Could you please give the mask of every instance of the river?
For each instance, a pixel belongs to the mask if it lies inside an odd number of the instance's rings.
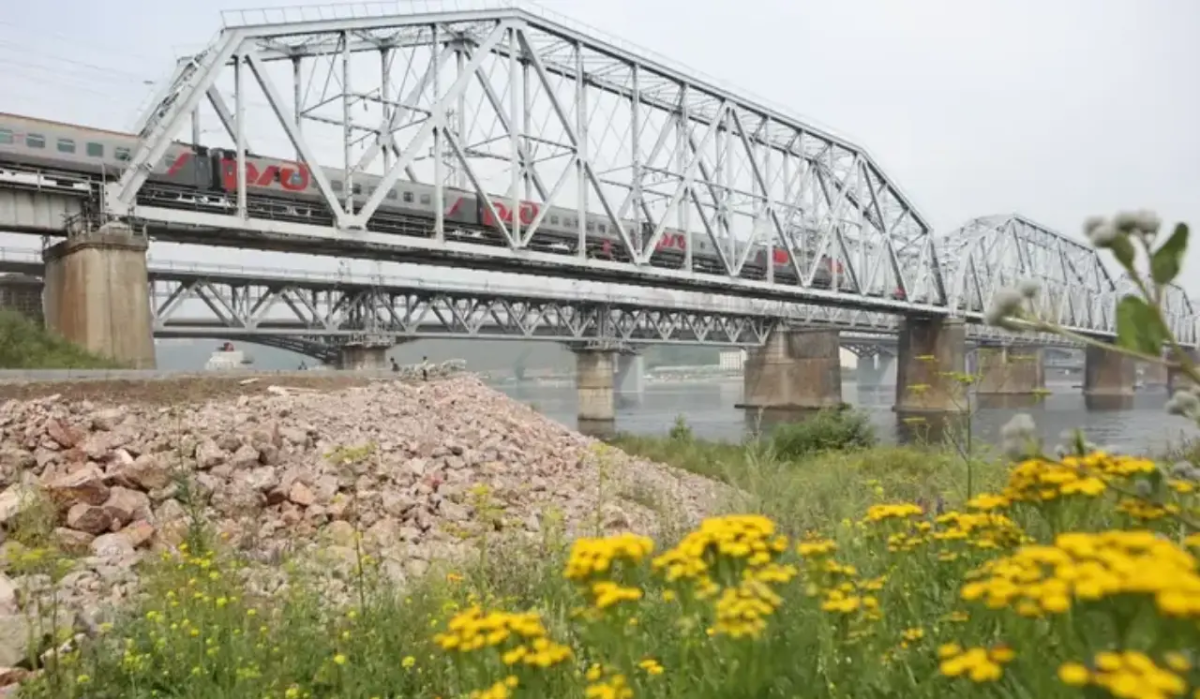
[[[1164,388],[1138,391],[1130,408],[1122,410],[1088,410],[1080,390],[1068,383],[1047,383],[1048,394],[1034,406],[1017,408],[976,407],[972,431],[983,441],[995,443],[1001,427],[1018,411],[1032,415],[1048,445],[1059,444],[1063,433],[1080,427],[1094,443],[1130,452],[1156,452],[1200,434],[1196,427],[1185,419],[1167,415],[1163,409],[1168,397]],[[736,441],[755,428],[756,418],[734,407],[742,398],[741,379],[700,382],[647,384],[640,399],[617,397],[616,431],[649,435],[665,435],[680,415],[699,438]],[[893,411],[895,385],[863,386],[850,382],[843,384],[843,400],[867,412],[881,439],[892,443],[911,440],[914,425],[902,423]],[[576,401],[574,385],[544,386],[527,384],[496,387],[511,397],[572,428],[576,426]]]

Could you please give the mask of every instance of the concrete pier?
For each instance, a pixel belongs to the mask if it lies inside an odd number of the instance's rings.
[[[348,344],[342,346],[339,350],[337,365],[339,369],[355,371],[373,371],[387,369],[390,365],[387,358],[388,346],[379,344]]]
[[[1043,362],[1042,349],[1035,347],[981,347],[977,350],[978,374],[977,394],[982,395],[1032,395],[1045,390],[1045,371]]]
[[[612,426],[615,420],[614,395],[614,351],[605,349],[577,349],[575,351],[576,361],[577,417],[581,427],[592,434],[602,433]]]
[[[645,360],[641,355],[633,354],[621,354],[616,357],[615,392],[624,397],[636,399],[642,396],[644,392]]]
[[[1194,386],[1194,382],[1180,370],[1175,368],[1168,369],[1162,365],[1157,365],[1161,370],[1165,371],[1166,377],[1166,384],[1169,395],[1173,395],[1177,391],[1183,388]],[[1200,366],[1200,352],[1193,350],[1184,350],[1194,366]]]
[[[905,317],[899,328],[895,411],[903,415],[915,415],[957,412],[965,409],[964,388],[951,374],[961,374],[965,367],[965,327],[961,320],[949,319]]]
[[[131,369],[154,369],[156,364],[146,258],[147,239],[134,235],[127,227],[109,224],[97,232],[68,239],[44,250],[45,274],[44,310],[47,327],[68,340],[96,354],[105,356]]]
[[[750,350],[743,368],[744,382],[744,396],[739,408],[779,410],[808,410],[838,407],[842,403],[839,334],[836,330],[810,330],[797,329],[773,331],[764,346]]]
[[[1085,352],[1085,359],[1083,391],[1088,409],[1124,409],[1130,407],[1133,401],[1136,376],[1136,360],[1126,355],[1100,348],[1088,346]]]

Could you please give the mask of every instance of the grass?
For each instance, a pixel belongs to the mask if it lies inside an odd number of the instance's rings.
[[[92,369],[117,368],[118,364],[108,359],[97,356],[62,338],[57,336],[21,315],[11,311],[0,310],[0,369]]]
[[[1032,460],[1015,469],[994,460],[972,463],[976,487],[999,495],[965,502],[965,463],[945,450],[858,445],[838,450],[801,449],[799,456],[781,457],[773,436],[735,446],[696,440],[682,424],[668,438],[619,437],[617,447],[736,485],[726,511],[756,516],[713,518],[673,550],[676,540],[653,543],[634,535],[568,542],[551,526],[534,542],[482,533],[477,559],[439,568],[402,591],[385,582],[370,557],[360,552],[352,574],[352,602],[332,606],[317,583],[292,563],[287,590],[265,597],[244,582],[252,573],[235,554],[213,545],[200,528],[181,554],[166,554],[142,572],[152,594],[96,640],[51,662],[40,678],[22,688],[22,697],[357,698],[658,697],[761,699],[767,697],[1107,697],[1105,687],[1119,687],[1125,696],[1188,697],[1200,686],[1193,649],[1200,647],[1200,580],[1184,547],[1200,543],[1187,521],[1199,506],[1193,486],[1163,476],[1149,460],[1086,456],[1061,464]],[[1018,581],[992,580],[977,571],[998,558],[1025,572]],[[1134,529],[1160,532],[1161,541],[1111,534],[1054,541],[1063,532],[1108,532]],[[951,513],[936,518],[907,503],[940,499]],[[1048,545],[1033,559],[1020,547],[1031,540]],[[532,609],[535,617],[508,614]]]

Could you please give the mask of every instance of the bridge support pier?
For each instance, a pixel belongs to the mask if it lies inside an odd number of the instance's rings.
[[[1173,395],[1177,391],[1185,388],[1194,387],[1194,382],[1181,371],[1179,369],[1171,368],[1166,370],[1166,384],[1169,395]],[[1193,364],[1196,365],[1200,364],[1200,353],[1195,350],[1184,350]],[[1145,383],[1149,384],[1151,382],[1146,378]],[[1147,374],[1151,373],[1147,370]]]
[[[1045,373],[1041,348],[1033,347],[981,347],[976,351],[979,376],[976,392],[980,395],[1033,395],[1045,389]]]
[[[1084,380],[1083,389],[1087,409],[1126,409],[1132,405],[1136,375],[1136,360],[1123,354],[1088,345],[1085,352]]]
[[[132,369],[152,369],[156,367],[146,256],[149,242],[121,224],[107,224],[97,232],[70,238],[45,250],[44,308],[47,327],[71,342]]]
[[[637,354],[618,354],[616,361],[615,388],[617,394],[635,399],[641,397],[644,391],[644,357]]]
[[[899,327],[895,411],[903,416],[958,412],[964,409],[964,402],[960,396],[963,387],[950,374],[963,372],[965,367],[965,327],[961,319],[904,317]]]
[[[387,358],[388,345],[378,344],[362,344],[356,343],[341,346],[338,350],[337,367],[342,370],[357,371],[376,371],[388,369],[389,364]]]
[[[613,349],[581,348],[574,350],[576,361],[577,414],[578,429],[585,434],[604,435],[612,432],[615,428],[614,387],[614,361],[616,353]]]
[[[743,366],[744,384],[743,402],[734,407],[752,409],[791,410],[798,411],[838,407],[842,404],[839,332],[835,330],[790,329],[773,331],[762,347],[751,349]]]

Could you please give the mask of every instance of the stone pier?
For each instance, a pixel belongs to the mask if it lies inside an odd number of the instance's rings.
[[[948,319],[905,317],[899,328],[895,411],[903,416],[907,415],[942,414],[962,411],[965,407],[962,384],[949,374],[961,374],[965,367],[965,327],[960,319]]]
[[[1183,388],[1194,386],[1194,382],[1180,370],[1175,368],[1166,369],[1166,384],[1169,395],[1173,395],[1177,391]],[[1184,352],[1186,352],[1193,366],[1200,366],[1200,351],[1184,349]],[[1173,356],[1171,361],[1175,361]]]
[[[1126,355],[1089,345],[1085,352],[1084,380],[1083,389],[1086,404],[1089,409],[1124,409],[1132,405],[1135,390],[1136,370],[1136,360]]]
[[[338,354],[337,367],[342,370],[355,371],[376,371],[388,369],[390,365],[387,357],[388,345],[373,343],[355,343],[343,345],[339,349]]]
[[[1032,395],[1045,390],[1045,371],[1043,362],[1042,349],[1035,347],[981,347],[976,350],[978,360],[978,383],[976,389],[978,395]]]
[[[146,257],[148,242],[144,237],[136,236],[125,226],[108,224],[97,232],[70,238],[44,250],[45,275],[44,306],[47,327],[64,338],[98,355],[105,356],[131,369],[153,369],[156,365]]]
[[[615,351],[606,349],[574,349],[576,361],[577,417],[580,431],[589,434],[598,435],[611,432],[615,424],[614,391],[614,367]]]
[[[774,331],[762,347],[750,350],[743,366],[744,382],[744,401],[735,407],[741,408],[793,411],[835,408],[842,404],[839,332],[835,330],[790,329]]]
[[[636,354],[619,354],[616,360],[615,383],[615,392],[621,396],[635,399],[641,397],[644,392],[644,357]]]

